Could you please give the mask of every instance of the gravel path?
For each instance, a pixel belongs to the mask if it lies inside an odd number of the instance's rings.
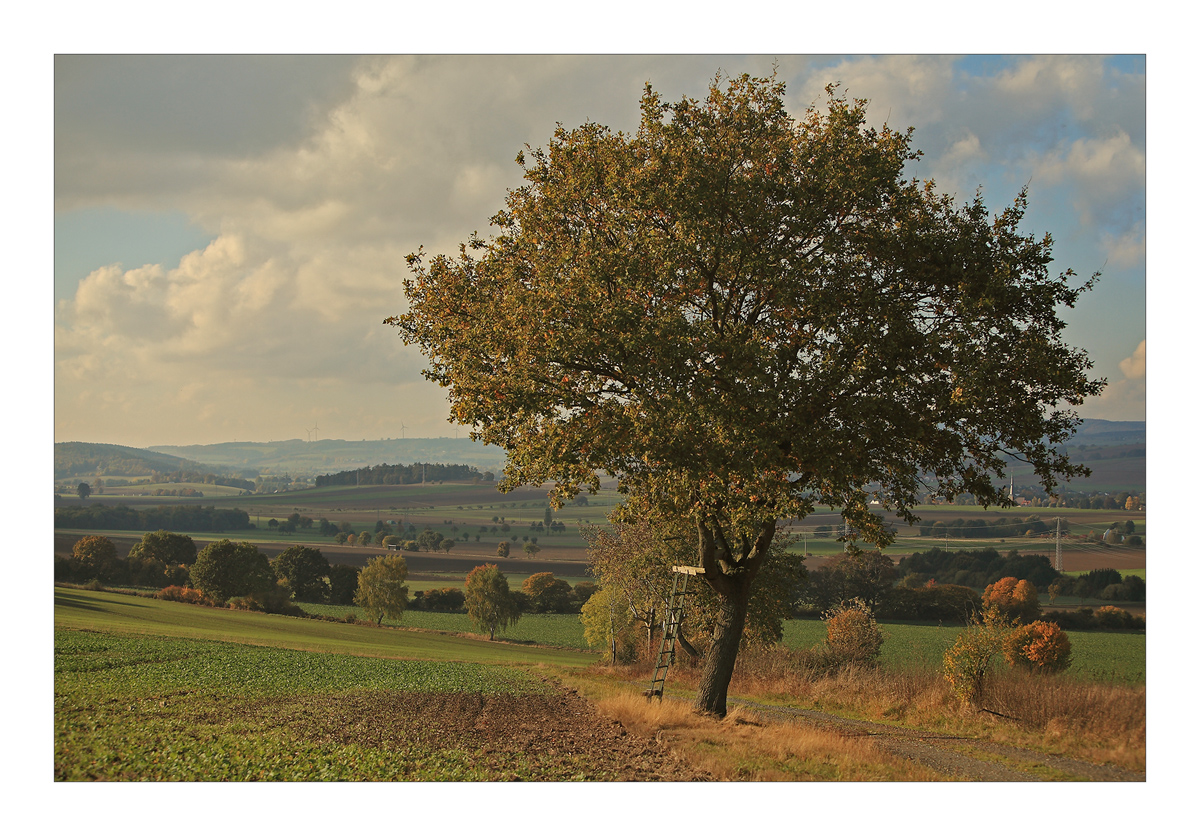
[[[1145,782],[1145,774],[1108,766],[1099,765],[1011,746],[983,741],[973,738],[942,735],[866,721],[848,719],[820,711],[772,706],[731,698],[728,703],[739,705],[768,720],[786,722],[807,722],[851,736],[869,737],[879,747],[897,756],[913,760],[953,780],[978,781],[1027,781],[1064,780]],[[1057,774],[1047,775],[1046,768],[1053,770]]]

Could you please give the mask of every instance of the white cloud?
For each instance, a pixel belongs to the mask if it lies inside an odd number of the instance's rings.
[[[1119,367],[1126,379],[1133,380],[1144,379],[1146,375],[1146,341],[1142,340],[1132,355],[1119,363]]]
[[[221,146],[223,110],[211,106],[205,136],[173,145],[160,108],[138,109],[136,96],[120,100],[129,125],[102,110],[105,130],[88,133],[86,120],[73,110],[61,124],[71,137],[56,157],[56,203],[60,209],[96,204],[180,210],[214,237],[211,245],[172,263],[127,269],[107,265],[89,275],[55,315],[56,432],[60,437],[127,442],[148,434],[165,443],[279,437],[278,420],[318,421],[333,436],[394,435],[398,419],[429,434],[447,433],[443,393],[418,377],[424,360],[381,322],[403,308],[404,255],[423,245],[429,253],[450,252],[474,229],[486,234],[488,218],[503,205],[504,190],[522,182],[513,157],[524,144],[545,145],[558,121],[570,128],[590,119],[624,131],[636,128],[641,87],[649,79],[667,100],[703,95],[716,70],[769,74],[773,59],[700,56],[402,56],[335,63],[342,76],[287,120],[287,130],[230,129],[238,142]],[[1144,128],[1124,124],[1076,137],[1059,134],[1058,114],[1098,125],[1113,94],[1098,59],[1059,57],[1025,59],[995,78],[964,79],[951,56],[888,56],[844,60],[814,73],[811,58],[785,58],[778,63],[794,110],[824,100],[823,85],[839,79],[850,95],[869,98],[871,122],[918,126],[916,145],[929,153],[920,173],[936,175],[942,187],[969,193],[983,180],[1005,189],[1036,174],[1081,218],[1108,217],[1104,241],[1110,260],[1136,264],[1144,255],[1144,224],[1112,213],[1145,183]],[[171,91],[157,90],[150,101],[162,103]]]

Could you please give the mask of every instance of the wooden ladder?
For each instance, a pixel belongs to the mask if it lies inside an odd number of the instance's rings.
[[[674,577],[671,596],[664,621],[663,634],[650,687],[643,692],[647,699],[654,698],[662,699],[666,676],[670,666],[675,660],[676,644],[683,618],[687,596],[695,593],[688,590],[688,578],[704,574],[703,568],[686,566],[673,566]]]

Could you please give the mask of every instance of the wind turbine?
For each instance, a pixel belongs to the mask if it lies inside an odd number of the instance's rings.
[[[317,437],[316,434],[319,430],[319,426],[317,421],[314,421],[314,427],[311,431],[313,436],[310,436],[310,441],[314,441]]]
[[[406,427],[402,421],[401,424],[401,437],[403,440],[404,436],[404,431]]]

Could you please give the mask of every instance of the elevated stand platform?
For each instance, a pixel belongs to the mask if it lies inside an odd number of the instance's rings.
[[[705,571],[702,567],[684,566],[672,566],[674,577],[671,596],[663,624],[664,628],[651,685],[642,694],[648,699],[655,698],[662,699],[666,676],[670,666],[675,660],[675,650],[688,596],[695,593],[688,590],[688,582],[690,578],[704,575]]]

